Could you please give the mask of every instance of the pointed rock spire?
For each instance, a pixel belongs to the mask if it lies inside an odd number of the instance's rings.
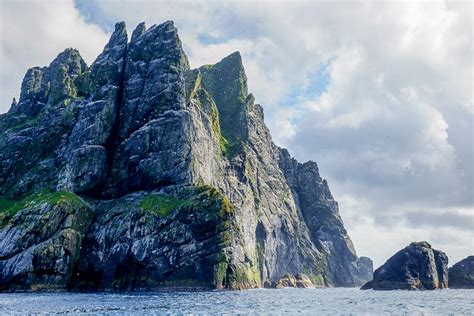
[[[218,74],[220,81],[228,81],[233,83],[237,89],[232,89],[234,90],[228,92],[233,92],[233,96],[246,98],[248,94],[247,79],[242,61],[241,55],[239,51],[236,51],[223,59],[212,67],[212,71]]]
[[[71,48],[67,48],[56,57],[51,63],[48,68],[50,72],[54,72],[59,70],[61,67],[68,75],[76,75],[81,73],[87,70],[87,66],[85,62],[77,49]]]
[[[115,29],[111,36],[109,41],[104,48],[103,52],[99,55],[92,65],[91,68],[93,83],[96,88],[105,87],[108,85],[119,86],[120,77],[123,71],[128,42],[128,39],[125,22],[120,22],[115,25]],[[108,89],[95,89],[97,94],[96,98],[102,96]]]
[[[135,29],[132,34],[131,39],[131,43],[133,43],[137,41],[137,40],[146,30],[145,22],[141,22]]]
[[[99,60],[105,55],[114,55],[115,52],[120,54],[123,49],[127,45],[128,39],[125,22],[124,21],[116,23],[114,32],[112,34],[101,55],[96,59],[95,63]]]
[[[45,72],[45,78],[44,83],[49,85],[49,89],[48,104],[53,105],[57,105],[56,103],[61,102],[69,97],[76,97],[79,91],[74,82],[76,78],[88,70],[88,68],[85,62],[82,58],[78,50],[73,48],[68,48],[58,55],[48,67]]]
[[[110,38],[103,51],[92,64],[92,68],[96,67],[99,64],[103,64],[109,61],[116,61],[119,59],[124,57],[124,53],[126,49],[127,45],[128,39],[125,22],[120,22],[115,25],[115,29]]]
[[[45,68],[37,67],[32,68],[28,69],[23,79],[20,92],[20,96],[19,103],[25,102],[33,99],[37,100],[41,102],[46,102],[46,91],[42,90],[44,76]]]
[[[82,112],[69,138],[68,151],[72,153],[60,173],[60,179],[58,187],[64,190],[70,190],[97,196],[101,189],[107,173],[107,165],[109,156],[113,154],[114,137],[113,130],[116,123],[117,115],[121,101],[121,92],[123,88],[122,80],[124,69],[128,41],[125,23],[121,21],[115,25],[115,29],[103,51],[91,66],[90,80],[86,75],[84,85],[89,87],[88,91],[94,102],[89,103],[86,111]],[[90,126],[96,127],[91,130]]]
[[[224,136],[232,143],[236,143],[247,138],[247,127],[245,111],[246,103],[252,102],[253,98],[248,98],[247,78],[244,69],[241,56],[239,52],[235,52],[213,65],[207,65],[199,68],[202,74],[204,87],[212,96],[218,108],[221,126]]]

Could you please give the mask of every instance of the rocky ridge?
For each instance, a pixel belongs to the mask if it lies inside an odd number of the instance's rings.
[[[283,279],[293,280],[285,283],[324,286],[358,286],[369,280],[373,269],[370,259],[357,256],[340,217],[337,204],[314,162],[299,163],[285,150],[275,145],[264,122],[263,109],[249,92],[240,53],[236,52],[216,64],[191,70],[173,22],[167,22],[147,29],[143,23],[135,29],[129,42],[124,22],[117,23],[111,38],[98,58],[88,67],[76,49],[65,49],[48,67],[36,67],[28,70],[23,81],[19,101],[13,103],[9,112],[0,116],[0,290],[73,289],[99,290],[104,289],[129,290],[169,287],[244,289],[279,283]]]

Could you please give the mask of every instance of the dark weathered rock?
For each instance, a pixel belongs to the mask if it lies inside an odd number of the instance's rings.
[[[160,25],[155,25],[146,31],[142,23],[133,34],[126,57],[123,86],[123,95],[120,106],[115,147],[111,164],[111,173],[107,183],[106,196],[112,197],[136,190],[151,189],[170,184],[191,184],[191,162],[188,120],[186,111],[184,73],[189,67],[187,58],[182,49],[177,31],[171,21]]]
[[[78,112],[77,106],[88,92],[80,83],[87,75],[87,68],[78,51],[73,49],[66,49],[47,67],[42,68],[36,67],[28,70],[22,85],[19,103],[6,114],[1,116],[0,125],[0,195],[16,198],[29,195],[42,189],[55,190],[58,182],[59,167],[62,163],[58,153],[64,149],[67,138],[73,128]]]
[[[186,287],[223,288],[226,284],[228,267],[222,250],[228,245],[231,235],[229,223],[233,210],[227,207],[224,197],[214,189],[189,187],[187,188],[170,188],[166,191],[154,192],[135,192],[117,199],[101,201],[95,211],[94,221],[84,241],[81,258],[74,273],[72,287],[86,290],[108,289],[132,290],[182,286]]]
[[[127,47],[127,35],[124,22],[115,25],[115,30],[103,51],[91,66],[84,81],[84,85],[88,87],[89,91],[86,99],[78,105],[78,117],[70,134],[64,151],[60,153],[60,160],[64,162],[61,167],[58,179],[58,189],[88,194],[94,196],[99,196],[104,185],[108,174],[110,161],[114,150],[114,128],[117,124],[118,109],[122,94],[123,76]]]
[[[31,290],[40,290],[63,289],[67,287],[71,279],[73,269],[79,257],[83,238],[88,228],[91,217],[90,207],[83,200],[71,193],[58,192],[53,194],[38,194],[22,202],[21,206],[13,206],[23,209],[0,230],[0,291]]]
[[[305,222],[309,229],[313,243],[326,255],[328,274],[332,278],[330,282],[336,286],[359,286],[370,280],[373,269],[371,260],[367,258],[357,258],[353,244],[346,231],[339,213],[338,205],[330,191],[327,182],[320,177],[318,168],[316,163],[311,161],[301,164],[291,157],[286,149],[282,149],[279,162],[299,207]]]
[[[243,289],[278,283],[285,275],[292,276],[288,282],[297,286],[357,286],[368,280],[372,271],[371,259],[358,258],[341,220],[337,205],[314,162],[298,163],[287,151],[276,146],[264,122],[263,110],[248,91],[247,80],[240,55],[237,51],[216,64],[191,69],[172,21],[146,28],[143,23],[136,28],[129,43],[124,23],[119,23],[103,51],[89,68],[76,50],[66,49],[47,67],[30,69],[24,77],[19,103],[14,102],[9,112],[0,116],[0,193],[1,235],[16,228],[18,236],[5,235],[0,252],[18,240],[28,240],[33,233],[20,227],[30,225],[33,217],[25,216],[27,209],[20,202],[41,192],[70,191],[87,200],[92,219],[87,231],[81,231],[81,254],[66,247],[73,255],[64,266],[51,268],[62,273],[61,279],[36,279],[37,288],[126,289],[151,289],[170,286]],[[29,288],[32,282],[16,277],[12,270],[4,270],[2,289]],[[31,265],[28,273],[39,273],[52,257],[49,252],[40,252],[39,266]],[[19,248],[18,255],[26,255],[27,250]],[[60,248],[62,243],[53,239]]]
[[[474,256],[470,256],[454,264],[449,270],[449,287],[453,288],[474,289]]]
[[[373,280],[365,284],[361,289],[388,290],[430,290],[448,288],[448,258],[443,252],[433,249],[429,243],[424,242],[414,242],[394,255],[383,265],[374,271]]]

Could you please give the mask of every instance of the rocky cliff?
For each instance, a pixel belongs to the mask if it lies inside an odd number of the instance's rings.
[[[444,252],[433,249],[427,241],[421,242],[414,242],[398,252],[394,255],[383,265],[374,271],[373,280],[365,284],[362,288],[364,290],[368,289],[381,290],[430,290],[448,288],[448,258]]]
[[[318,286],[358,286],[370,279],[373,265],[369,258],[358,258],[341,220],[337,205],[315,162],[299,163],[285,150],[275,145],[264,122],[263,110],[248,91],[247,81],[240,54],[236,52],[216,64],[191,70],[173,22],[167,22],[147,29],[143,23],[135,29],[129,42],[124,22],[118,23],[104,50],[89,67],[75,49],[65,49],[48,67],[36,67],[28,70],[23,81],[19,102],[14,101],[9,112],[0,116],[0,290],[63,289],[153,289],[165,287],[244,289],[274,284],[283,277],[304,275],[306,282]]]

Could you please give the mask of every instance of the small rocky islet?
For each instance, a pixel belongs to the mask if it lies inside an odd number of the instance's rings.
[[[14,100],[8,113],[0,115],[0,291],[84,290],[232,289],[299,287],[360,287],[378,290],[447,288],[449,276],[452,287],[473,288],[473,256],[469,257],[447,270],[447,256],[424,242],[414,243],[397,253],[373,273],[372,261],[365,257],[358,257],[341,219],[337,205],[315,162],[298,163],[286,150],[275,145],[264,122],[263,110],[248,91],[247,81],[240,54],[235,52],[215,64],[191,69],[174,25],[170,21],[147,29],[142,22],[128,39],[125,23],[118,23],[107,45],[91,66],[87,66],[77,50],[70,48],[59,54],[49,66],[30,68],[24,77],[18,102]]]
[[[390,258],[380,267],[374,271],[373,279],[361,287],[362,290],[374,289],[375,290],[430,290],[452,288],[474,288],[474,256],[471,256],[457,263],[448,269],[448,256],[442,251],[433,249],[431,245],[425,241],[413,243],[399,251]]]
[[[138,25],[129,39],[125,23],[116,23],[115,29],[103,51],[89,67],[76,49],[69,48],[58,55],[49,66],[29,68],[24,77],[18,102],[14,100],[9,111],[0,116],[0,291],[63,290],[150,290],[167,288],[194,289],[244,289],[260,287],[301,286],[360,286],[369,280],[373,271],[371,260],[357,255],[339,214],[338,205],[314,162],[298,163],[286,150],[275,145],[264,122],[263,110],[248,90],[245,72],[240,54],[235,52],[215,64],[191,69],[172,21],[146,28],[144,22]]]
[[[427,241],[421,242],[414,242],[397,253],[387,260],[387,262],[374,271],[373,279],[364,285],[361,289],[388,290],[430,290],[448,288],[448,257],[441,251],[433,249]]]

